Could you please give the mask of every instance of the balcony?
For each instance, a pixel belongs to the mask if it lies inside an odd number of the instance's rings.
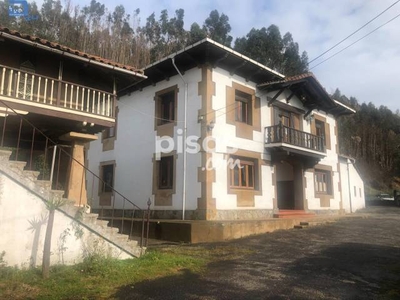
[[[17,105],[22,105],[28,112],[30,107],[38,108],[44,110],[53,111],[55,116],[58,113],[67,117],[75,114],[75,119],[80,118],[83,120],[101,120],[109,125],[115,121],[115,113],[116,97],[111,93],[64,81],[4,66],[0,64],[0,100],[11,102]]]
[[[268,148],[283,148],[286,150],[294,152],[299,152],[302,154],[309,154],[315,156],[323,157],[326,156],[326,151],[324,139],[323,137],[315,135],[292,128],[285,126],[280,123],[279,125],[269,126],[265,128],[265,146]]]

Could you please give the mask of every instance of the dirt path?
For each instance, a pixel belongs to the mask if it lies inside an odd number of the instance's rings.
[[[365,214],[343,219],[331,224],[321,225],[304,229],[281,231],[220,244],[227,247],[247,247],[253,252],[238,259],[220,260],[210,263],[202,275],[185,272],[179,275],[139,283],[133,286],[121,288],[114,296],[119,299],[281,299],[400,299],[400,207],[371,207],[364,211],[369,216],[365,219]]]

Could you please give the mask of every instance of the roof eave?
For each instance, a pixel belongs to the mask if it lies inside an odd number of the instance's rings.
[[[0,37],[4,37],[9,39],[35,47],[58,54],[59,55],[64,56],[91,64],[99,66],[105,68],[110,69],[116,72],[131,75],[139,78],[142,80],[148,78],[141,72],[134,71],[119,67],[109,64],[97,61],[96,60],[81,56],[62,50],[57,49],[40,43],[25,39],[25,38],[14,35],[0,31]]]

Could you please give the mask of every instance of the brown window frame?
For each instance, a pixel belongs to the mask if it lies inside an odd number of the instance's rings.
[[[108,128],[103,131],[103,139],[105,139],[112,138],[116,136],[116,128],[115,126],[113,127]]]
[[[113,127],[110,127],[102,131],[102,140],[108,139],[111,138],[116,138],[117,134],[118,124],[118,119],[119,109],[120,108],[116,107],[115,116],[115,123]]]
[[[158,162],[158,189],[162,190],[163,189],[173,189],[174,183],[174,156],[163,156]],[[165,175],[167,178],[164,180]],[[163,169],[166,168],[166,170]]]
[[[331,195],[333,195],[332,184],[332,173],[329,171],[319,170],[315,170],[314,175],[314,189],[316,194]],[[322,185],[322,189],[321,187],[319,183],[325,184],[325,190]],[[320,180],[318,179],[322,179],[325,178],[325,182]]]
[[[240,160],[240,168],[236,164],[233,169],[230,169],[230,187],[234,189],[238,189],[257,190],[257,163],[252,160],[248,160],[241,158],[232,158]],[[237,176],[238,176],[237,180],[238,184],[235,184],[235,173],[237,170]],[[245,178],[243,182],[243,180],[243,174]]]
[[[100,192],[101,194],[112,193],[114,189],[115,177],[115,164],[111,163],[109,164],[107,164],[101,165],[101,177],[100,184],[101,184],[100,188]],[[112,172],[111,181],[108,181],[105,175],[105,169],[111,167],[112,167]]]
[[[316,135],[323,138],[324,146],[326,146],[325,122],[324,122],[320,120],[315,120],[315,131]]]
[[[237,122],[246,123],[244,124],[252,125],[252,95],[246,93],[238,90],[235,90],[235,121]]]
[[[174,89],[162,93],[157,95],[157,99],[159,107],[158,111],[157,120],[157,125],[162,125],[175,122],[176,120],[176,101],[177,103],[176,94],[176,89]]]

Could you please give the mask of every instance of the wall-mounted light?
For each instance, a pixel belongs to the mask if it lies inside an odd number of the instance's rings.
[[[308,123],[312,122],[315,118],[314,114],[309,114],[305,119]]]
[[[215,122],[213,121],[211,121],[207,126],[207,131],[212,131],[215,126]]]

